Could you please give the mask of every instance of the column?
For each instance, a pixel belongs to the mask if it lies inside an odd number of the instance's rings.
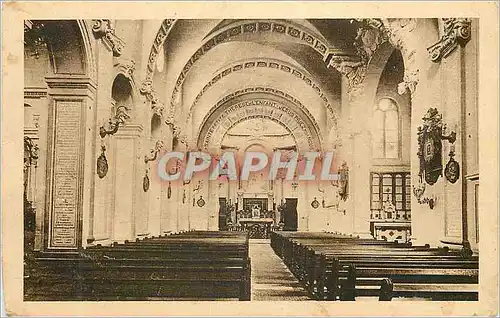
[[[115,160],[114,171],[115,175],[114,192],[113,234],[112,241],[134,240],[136,235],[145,234],[147,231],[147,211],[137,211],[141,198],[144,199],[143,193],[144,159],[139,153],[139,139],[143,129],[141,125],[131,124],[127,124],[121,127],[113,137],[116,142],[113,151]]]

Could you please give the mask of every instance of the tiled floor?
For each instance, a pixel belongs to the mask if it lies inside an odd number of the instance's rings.
[[[251,259],[252,301],[288,301],[297,300],[297,301],[310,300],[306,292],[300,285],[298,281],[287,268],[279,257],[274,252],[270,246],[269,240],[250,240],[250,245],[249,252]]]

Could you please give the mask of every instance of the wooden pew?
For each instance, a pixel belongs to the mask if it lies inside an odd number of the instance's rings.
[[[171,299],[190,300],[229,299],[250,300],[250,278],[251,268],[248,253],[248,238],[239,234],[218,236],[214,233],[202,233],[186,232],[178,235],[124,243],[108,247],[98,246],[89,248],[74,255],[40,254],[27,268],[25,280],[25,294],[28,300],[167,300]]]
[[[406,244],[389,243],[372,240],[361,240],[356,238],[326,234],[282,233],[272,234],[272,245],[275,250],[299,279],[318,300],[353,300],[358,296],[363,297],[368,296],[377,297],[381,300],[390,300],[394,297],[421,297],[436,300],[477,300],[478,258],[463,259],[458,252],[452,252],[447,249],[432,249],[427,246],[412,247]]]

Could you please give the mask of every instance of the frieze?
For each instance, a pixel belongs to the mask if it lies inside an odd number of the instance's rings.
[[[114,27],[112,21],[108,19],[94,19],[92,29],[94,36],[98,39],[102,39],[111,47],[114,56],[120,56],[124,48],[125,42],[117,36],[116,36]]]
[[[270,21],[259,21],[251,22],[245,21],[238,25],[231,24],[231,26],[215,35],[205,42],[191,57],[182,70],[176,82],[172,95],[170,109],[171,113],[175,113],[175,103],[173,102],[180,90],[180,88],[193,64],[202,56],[210,50],[220,44],[229,41],[232,37],[248,33],[272,32],[287,35],[296,39],[311,47],[322,56],[326,54],[328,49],[326,43],[305,31],[299,30],[299,26],[293,26],[282,21],[278,22]]]
[[[442,18],[443,24],[443,34],[438,42],[428,48],[427,51],[429,52],[430,58],[433,62],[439,62],[441,59],[446,57],[458,47],[458,45],[464,45],[470,40],[471,36],[471,20],[466,18]]]
[[[298,115],[287,107],[273,101],[263,100],[248,100],[233,105],[227,108],[212,122],[203,139],[203,146],[206,150],[210,144],[210,142],[213,138],[214,132],[223,128],[227,131],[229,129],[237,123],[248,118],[265,118],[273,120],[285,126],[293,135],[295,130],[299,127],[306,137],[308,145],[310,149],[317,149],[313,135],[308,129],[308,127]],[[202,136],[202,130],[204,125],[203,124],[197,136]],[[229,127],[225,127],[224,121],[229,120]],[[292,128],[289,126],[293,123],[297,124],[298,126]]]
[[[249,87],[239,90],[238,90],[225,96],[217,102],[215,106],[209,111],[202,121],[203,123],[207,122],[210,117],[218,110],[221,105],[234,98],[241,95],[251,93],[258,92],[262,92],[271,93],[274,95],[282,97],[293,103],[299,107],[300,111],[304,113],[311,122],[320,139],[321,140],[323,139],[321,134],[319,132],[321,131],[317,123],[312,115],[306,107],[297,99],[292,96],[281,91],[273,88],[267,87]],[[335,127],[337,124],[337,116],[332,120]],[[259,102],[265,102],[270,103],[270,101],[265,100]],[[201,132],[201,126],[200,129]]]
[[[249,68],[260,67],[266,67],[286,72],[294,75],[301,79],[314,90],[323,102],[324,102],[332,120],[336,121],[336,114],[331,104],[325,94],[321,90],[317,84],[299,70],[290,65],[284,64],[280,61],[270,61],[256,60],[254,61],[247,61],[233,65],[225,69],[215,76],[207,83],[196,97],[190,109],[188,117],[191,117],[194,108],[206,91],[219,80],[230,74]],[[293,102],[297,102],[296,98]]]
[[[160,48],[164,43],[167,36],[177,20],[178,19],[165,19],[162,23],[160,28],[158,31],[152,46],[150,52],[148,60],[146,74],[144,82],[152,82],[155,68],[156,60],[159,52],[161,51]]]
[[[326,58],[329,67],[332,67],[347,78],[348,82],[348,90],[350,94],[355,93],[362,89],[361,85],[365,77],[366,77],[367,69],[376,50],[384,43],[388,40],[387,34],[383,32],[382,23],[380,22],[375,23],[372,19],[358,19],[359,25],[353,45],[355,52],[355,56],[336,53],[332,53],[331,56]]]
[[[44,87],[40,87],[42,88],[28,88],[24,90],[24,98],[29,99],[35,99],[46,98],[47,96],[47,89]]]

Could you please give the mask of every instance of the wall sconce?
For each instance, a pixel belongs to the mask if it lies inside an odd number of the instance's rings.
[[[420,204],[428,204],[430,209],[432,210],[436,204],[437,198],[433,195],[429,197],[423,197],[426,187],[425,183],[419,183],[419,185],[415,186],[413,186],[413,193],[416,198],[417,198],[417,202]]]
[[[163,142],[160,140],[158,140],[155,145],[155,148],[150,150],[150,152],[149,156],[147,155],[146,154],[144,160],[145,162],[146,163],[156,160],[157,157],[159,152],[160,152],[163,147]]]
[[[107,124],[100,127],[99,132],[99,133],[102,139],[103,138],[107,135],[113,135],[117,132],[120,125],[121,124],[123,125],[130,117],[127,113],[128,109],[124,106],[119,106],[116,110],[114,117],[110,118]]]

